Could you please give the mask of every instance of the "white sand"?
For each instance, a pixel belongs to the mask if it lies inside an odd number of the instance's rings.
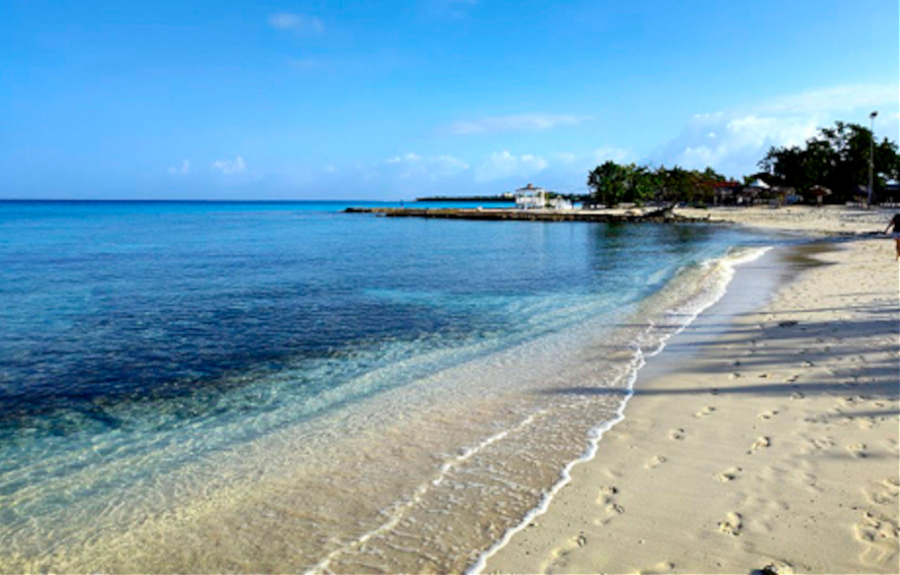
[[[774,208],[766,206],[752,208],[736,207],[722,207],[707,209],[678,209],[676,213],[691,217],[707,217],[712,221],[735,222],[761,228],[786,230],[806,233],[839,234],[863,233],[884,230],[893,212],[877,209],[870,210],[840,206],[811,207],[807,206],[790,206]]]
[[[900,474],[898,391],[900,384],[900,284],[892,240],[860,237],[814,257],[830,264],[804,268],[762,308],[730,319],[727,330],[715,329],[715,308],[648,364],[625,411],[626,419],[605,435],[593,460],[575,467],[572,480],[556,497],[547,511],[489,560],[484,572],[647,573],[749,573],[769,566],[774,573],[900,573],[898,534]],[[890,214],[833,208],[709,210],[711,217],[774,228],[840,232],[881,231]]]

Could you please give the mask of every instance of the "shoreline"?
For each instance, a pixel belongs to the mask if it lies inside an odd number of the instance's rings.
[[[721,295],[694,314],[692,319],[658,344],[656,348],[646,352],[640,351],[628,376],[627,390],[615,418],[605,421],[591,429],[588,436],[588,446],[582,456],[568,463],[561,472],[560,479],[545,495],[538,506],[531,510],[521,522],[506,532],[503,537],[479,556],[478,561],[467,569],[466,573],[481,573],[494,555],[501,552],[518,533],[536,524],[538,518],[546,513],[552,507],[554,497],[573,480],[572,472],[575,467],[584,464],[590,464],[595,458],[605,435],[626,419],[626,410],[629,402],[636,393],[635,386],[644,376],[646,369],[658,369],[658,363],[653,358],[663,354],[672,340],[678,341],[683,333],[688,330],[711,309],[719,307],[724,298],[735,299],[729,296],[729,288],[733,282],[734,277]],[[759,252],[731,267],[733,273],[746,266],[760,265],[765,266],[771,257],[772,248],[761,248]],[[766,297],[769,292],[757,289],[743,305],[732,305],[731,316],[740,310],[758,303],[757,299]],[[763,283],[769,287],[778,283],[782,270],[776,268],[765,276]]]
[[[639,373],[624,419],[604,435],[594,458],[573,468],[572,479],[543,513],[496,551],[474,572],[658,572],[749,572],[771,567],[770,572],[897,572],[898,511],[897,360],[897,283],[891,241],[862,240],[825,244],[829,249],[796,247],[784,248],[784,264],[795,271],[751,309],[733,309],[753,279],[749,269],[741,269],[725,297],[702,315]],[[765,228],[857,234],[879,229],[871,212],[845,219],[846,211],[825,210],[807,227],[768,221]],[[772,212],[744,211],[752,227]],[[842,301],[861,284],[874,288],[853,297],[853,306]],[[867,315],[876,312],[894,318],[872,324]],[[845,353],[863,358],[849,365]],[[869,410],[855,415],[850,410],[865,405]],[[812,339],[803,332],[814,327],[818,336]],[[756,360],[764,352],[772,357],[762,364]]]
[[[539,531],[555,545],[547,520],[569,505],[587,512],[598,507],[629,529],[643,528],[632,520],[636,503],[627,499],[639,478],[605,486],[612,492],[596,494],[598,481],[581,473],[609,463],[609,449],[638,420],[640,432],[659,425],[670,432],[627,447],[618,476],[645,469],[661,474],[696,456],[701,436],[666,410],[641,417],[654,401],[668,409],[701,393],[695,379],[711,376],[714,366],[701,350],[764,328],[776,320],[740,321],[760,311],[785,269],[808,267],[820,244],[798,246],[788,234],[784,245],[734,271],[734,265],[769,242],[749,241],[742,249],[683,268],[653,294],[625,307],[627,313],[551,323],[542,315],[541,327],[566,326],[487,354],[475,353],[468,359],[373,396],[356,409],[328,414],[332,425],[321,426],[322,418],[284,427],[179,471],[180,476],[147,490],[137,484],[134,493],[166,497],[157,507],[140,508],[142,498],[119,497],[117,504],[98,496],[88,536],[77,522],[48,522],[47,543],[34,542],[48,554],[33,554],[27,537],[0,559],[12,571],[256,571],[479,571],[484,548],[497,549],[484,571],[596,571],[596,556],[588,554],[580,564],[566,545],[595,550],[597,534],[583,531],[546,551],[553,560],[538,560],[529,552],[519,567],[507,567],[508,552]],[[667,511],[680,490],[677,478],[659,487],[644,483],[661,498],[655,507]],[[855,462],[883,457],[867,440],[847,444],[864,446],[852,453]],[[727,409],[722,405],[704,413],[707,406],[691,409],[698,423],[710,424]],[[881,242],[863,260],[877,265],[890,242]],[[770,326],[774,333],[799,335],[808,326]],[[599,527],[608,517],[566,518],[567,527],[574,521]],[[687,512],[675,515],[673,532],[695,522]],[[875,243],[835,239],[822,243],[835,248]],[[879,276],[868,272],[853,280],[853,290]],[[767,349],[762,336],[753,339],[750,355]],[[672,373],[683,377],[673,391],[662,382]],[[670,570],[699,570],[680,557]],[[880,537],[879,525],[897,525],[890,516],[865,533]],[[740,397],[747,377],[721,398]],[[721,442],[744,449],[754,437]],[[768,407],[758,409],[768,423],[779,411]],[[60,479],[80,487],[82,475],[73,474]],[[735,505],[731,511],[751,522],[749,512]],[[678,458],[663,449],[693,448]],[[233,419],[237,430],[259,420]],[[569,227],[525,227],[543,233]],[[663,280],[637,276],[638,285]],[[799,308],[818,300],[806,293]],[[748,541],[749,527],[732,536]],[[866,232],[866,220],[848,233]],[[353,519],[342,532],[338,519]],[[718,427],[706,430],[718,441]],[[335,429],[353,432],[344,438]]]

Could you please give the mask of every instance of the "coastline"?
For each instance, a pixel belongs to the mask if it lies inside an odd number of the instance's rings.
[[[664,409],[643,419],[664,428],[644,446],[649,453],[623,452],[623,476],[630,467],[661,473],[689,458],[662,452],[679,446],[697,451],[696,431],[664,410],[686,396],[700,393],[687,375],[675,390],[654,388],[656,381],[696,367],[701,375],[711,373],[702,350],[764,324],[731,324],[759,310],[784,270],[812,267],[816,251],[858,243],[839,238],[818,245],[782,235],[777,248],[756,259],[772,242],[733,228],[613,226],[619,245],[634,247],[628,257],[654,261],[661,245],[673,253],[681,241],[702,233],[719,238],[700,260],[695,254],[670,277],[657,274],[620,275],[625,268],[592,268],[623,279],[617,286],[647,284],[648,293],[592,315],[557,314],[552,306],[534,318],[541,331],[497,348],[460,348],[464,355],[411,356],[424,364],[387,361],[373,374],[350,380],[345,391],[364,395],[375,384],[409,372],[425,374],[318,417],[296,421],[293,402],[278,410],[218,420],[187,434],[181,425],[149,437],[163,447],[107,460],[55,476],[55,492],[86,492],[96,479],[109,484],[121,469],[129,473],[150,457],[154,473],[174,455],[213,443],[230,447],[147,481],[120,484],[112,498],[99,489],[81,505],[46,507],[57,515],[31,513],[42,500],[27,493],[15,503],[36,529],[11,533],[0,560],[7,571],[175,572],[180,571],[453,572],[506,569],[478,561],[498,548],[497,561],[546,522],[541,513],[549,506],[548,519],[584,481],[578,471],[607,461],[612,430],[629,429],[647,402],[659,399]],[[588,479],[589,494],[573,504],[586,510],[602,499],[622,493],[602,503],[624,523],[640,505],[626,499],[626,484],[607,484],[616,493],[597,495],[597,481]],[[546,235],[586,233],[595,226],[513,226],[503,227]],[[531,554],[514,571],[566,570],[566,562],[537,562]],[[656,507],[664,511],[672,507],[677,478],[660,488]],[[864,256],[877,267],[894,243],[878,239],[877,251]],[[873,213],[860,211],[853,232],[871,232]],[[593,547],[598,535],[582,530],[572,539],[579,548]],[[603,253],[604,237],[589,237],[582,254]],[[860,532],[875,539],[879,525],[897,525],[890,515],[874,515],[876,531]],[[248,442],[226,443],[231,434],[266,430]],[[741,215],[769,217],[792,213],[766,209],[741,211]],[[854,455],[880,457],[871,440],[848,444],[867,446]],[[679,521],[697,524],[691,513],[697,494]],[[691,413],[712,420],[716,412],[699,408]],[[757,440],[757,436],[724,442],[731,447]],[[359,218],[359,222],[397,227],[374,218]],[[594,291],[575,311],[596,304]],[[279,379],[259,378],[262,386],[295,379]],[[635,391],[638,408],[622,402]],[[113,438],[128,442],[134,438],[116,431]],[[568,557],[564,544],[549,551]],[[506,535],[522,528],[505,549]],[[714,424],[707,433],[718,441],[719,431]],[[750,529],[733,536],[747,542]],[[585,562],[572,570],[597,570]],[[746,518],[747,511],[735,505],[732,511]],[[858,285],[878,276],[867,272]],[[287,422],[272,433],[270,423]]]
[[[730,268],[729,246],[754,244],[755,237],[736,230],[719,234],[708,228],[560,226],[514,225],[491,231],[479,223],[455,222],[449,225],[356,218],[364,229],[379,227],[391,234],[413,226],[438,242],[444,232],[465,229],[507,238],[537,235],[543,245],[554,238],[567,249],[553,250],[554,277],[574,278],[560,263],[571,262],[590,279],[600,270],[616,280],[606,292],[628,296],[615,301],[599,290],[571,291],[561,307],[556,288],[537,300],[512,299],[511,313],[534,320],[514,339],[478,340],[451,353],[403,355],[344,383],[337,397],[361,397],[317,417],[296,420],[309,403],[285,401],[261,412],[223,412],[223,418],[151,430],[136,425],[134,434],[115,432],[112,438],[141,448],[145,436],[153,441],[147,450],[95,461],[90,466],[55,476],[53,492],[89,493],[67,506],[45,506],[36,488],[15,501],[25,527],[9,534],[2,559],[7,571],[121,572],[236,571],[432,572],[465,570],[490,545],[538,503],[564,466],[584,453],[592,427],[615,416],[624,390],[618,384],[637,359],[635,342],[650,350],[719,295]],[[295,381],[299,373],[288,370],[283,378],[251,377],[248,389]],[[191,462],[154,476],[168,461],[185,452],[198,454]],[[146,469],[153,481],[115,481],[121,474]],[[118,485],[116,493],[88,492],[97,480]],[[466,237],[458,264],[471,262],[471,241]],[[541,270],[517,259],[510,262],[510,270]],[[603,390],[593,395],[570,393],[583,385]],[[423,295],[402,291],[376,294],[392,298]],[[643,253],[651,271],[635,272]],[[210,444],[217,452],[202,458]]]
[[[558,481],[541,500],[540,504],[529,512],[520,523],[505,533],[503,537],[480,555],[476,563],[469,567],[467,573],[481,573],[490,559],[499,552],[521,531],[536,526],[538,518],[550,509],[557,494],[573,480],[572,471],[575,467],[592,461],[596,456],[605,434],[625,420],[627,406],[636,393],[635,386],[647,371],[658,371],[666,362],[653,359],[664,352],[672,339],[681,340],[682,333],[701,318],[709,317],[708,310],[720,307],[727,291],[719,293],[715,298],[690,314],[692,318],[675,331],[660,341],[656,347],[641,351],[636,358],[628,378],[627,390],[617,411],[615,419],[610,419],[591,429],[588,440],[588,447],[581,457],[568,463],[563,470]],[[772,265],[771,248],[757,248],[739,259],[737,265],[750,266],[762,272],[760,284],[754,287],[744,285],[740,292],[749,298],[739,304],[730,306],[728,313],[733,315],[743,309],[749,309],[768,294],[767,290],[777,283],[783,269]],[[589,395],[597,391],[580,388],[572,392]],[[733,263],[729,263],[731,273],[737,271]],[[730,297],[726,302],[730,303],[736,298]],[[720,259],[719,265],[726,262]]]
[[[571,469],[572,480],[555,496],[549,508],[489,557],[480,572],[644,573],[751,572],[769,567],[770,572],[898,572],[898,439],[897,273],[891,242],[881,238],[782,249],[783,266],[792,273],[764,301],[740,310],[749,301],[741,292],[754,287],[752,265],[741,268],[727,295],[678,336],[639,373],[624,419],[603,436],[594,458]],[[715,216],[751,226],[820,235],[865,233],[878,230],[883,214],[856,210],[799,208],[776,210],[758,208]]]

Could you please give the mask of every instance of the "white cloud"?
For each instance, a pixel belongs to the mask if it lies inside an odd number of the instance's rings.
[[[757,163],[772,146],[790,146],[801,145],[815,134],[820,123],[818,116],[782,116],[733,115],[720,113],[710,115],[696,115],[685,127],[679,135],[651,155],[652,161],[669,165],[676,164],[689,169],[703,169],[708,166],[732,176],[737,176],[757,171]]]
[[[244,160],[241,156],[236,156],[235,160],[220,160],[213,162],[210,168],[213,171],[217,171],[224,175],[230,175],[240,173],[246,171],[246,164]]]
[[[566,125],[574,125],[592,119],[586,116],[544,114],[522,114],[516,115],[490,117],[474,120],[456,121],[449,126],[449,132],[456,135],[465,135],[481,133],[487,133],[508,132],[528,130],[545,130]]]
[[[529,154],[518,156],[511,154],[508,150],[492,154],[475,169],[474,177],[476,182],[484,182],[517,177],[522,178],[532,176],[547,168],[548,164],[542,157]]]
[[[180,166],[172,166],[168,168],[168,173],[172,175],[185,175],[189,174],[191,168],[189,159],[184,159]]]
[[[412,163],[416,162],[421,161],[421,157],[414,153],[410,152],[402,156],[396,156],[385,160],[385,163],[391,164]]]
[[[311,35],[324,33],[324,25],[319,18],[302,14],[288,13],[279,13],[268,16],[269,25],[276,29],[292,31],[301,34],[309,34]]]
[[[888,104],[896,107],[900,88],[896,85],[846,85],[808,91],[796,94],[780,96],[763,103],[757,108],[757,113],[780,115],[804,115],[851,111],[863,108],[875,108]]]
[[[898,87],[887,85],[859,85],[855,86],[840,86],[777,97],[746,108],[710,114],[696,114],[677,136],[651,154],[648,160],[654,163],[677,164],[687,168],[703,169],[708,166],[732,176],[745,175],[759,170],[757,163],[766,155],[770,147],[800,146],[817,134],[819,128],[832,126],[837,120],[867,124],[869,111],[876,109],[897,108]],[[895,132],[888,137],[896,138],[896,122],[891,127]]]

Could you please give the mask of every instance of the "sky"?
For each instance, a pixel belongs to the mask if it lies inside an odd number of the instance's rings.
[[[194,2],[159,0],[153,2],[1,0],[0,5],[0,199],[408,199],[425,195],[499,194],[530,183],[561,192],[585,192],[587,172],[604,161],[714,169],[734,178],[749,174],[771,146],[799,145],[837,120],[869,125],[869,113],[876,109],[875,135],[900,141],[900,19],[897,0],[602,0],[565,2],[478,0]]]

